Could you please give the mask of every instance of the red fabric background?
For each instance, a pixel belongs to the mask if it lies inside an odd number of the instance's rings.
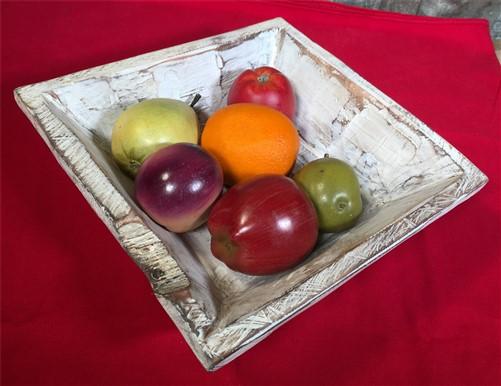
[[[232,385],[411,384],[501,384],[500,289],[500,111],[500,67],[494,55],[485,20],[439,20],[365,11],[326,3],[241,3],[25,2],[3,2],[2,11],[2,384],[188,384]],[[152,294],[147,281],[91,210],[14,102],[12,92],[15,87],[241,27],[276,16],[282,16],[440,133],[490,177],[490,183],[477,195],[413,237],[331,295],[284,326],[254,348],[216,373],[206,373]]]

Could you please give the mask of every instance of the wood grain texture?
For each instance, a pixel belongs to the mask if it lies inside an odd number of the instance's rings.
[[[497,57],[500,63],[501,63],[501,40],[495,40],[494,43],[496,54]]]
[[[336,2],[362,7],[410,14],[444,17],[485,18],[489,20],[491,36],[494,39],[501,39],[501,0],[333,0]]]
[[[15,95],[19,104],[46,142],[60,163],[120,243],[149,278],[156,296],[206,368],[213,369],[220,367],[255,344],[280,325],[329,293],[403,241],[475,193],[487,182],[487,178],[463,156],[429,128],[338,60],[280,18],[240,30],[148,54],[17,89]],[[361,184],[365,208],[360,222],[349,231],[336,235],[323,235],[315,251],[295,269],[268,277],[252,277],[232,271],[210,254],[208,231],[205,227],[180,235],[170,233],[155,223],[138,207],[133,198],[133,182],[116,167],[110,155],[110,136],[113,123],[120,112],[132,103],[156,96],[190,100],[196,92],[202,95],[198,113],[203,120],[224,104],[229,87],[237,75],[247,67],[274,65],[288,76],[297,92],[298,112],[296,121],[301,137],[301,149],[296,168],[327,153],[353,164]]]
[[[383,10],[396,12],[413,14],[417,14],[422,0],[336,0],[335,2],[343,3],[356,6],[367,8]]]

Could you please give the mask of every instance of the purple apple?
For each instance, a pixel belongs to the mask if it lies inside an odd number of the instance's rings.
[[[194,229],[206,221],[209,210],[220,194],[223,186],[223,175],[221,167],[215,158],[197,145],[186,143],[178,143],[158,150],[147,158],[140,168],[135,180],[135,196],[138,203],[149,216],[158,223],[173,232],[181,233]]]

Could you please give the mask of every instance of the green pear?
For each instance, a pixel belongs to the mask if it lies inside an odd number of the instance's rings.
[[[294,179],[310,198],[316,208],[319,220],[319,227],[322,232],[339,232],[353,226],[361,215],[363,208],[363,204],[358,179],[352,167],[343,161],[335,158],[329,158],[326,154],[325,158],[315,160],[305,165],[294,175]]]
[[[163,98],[155,98],[140,102],[129,107],[120,115],[115,124],[112,132],[111,145],[112,155],[118,165],[125,173],[134,178],[143,161],[151,154],[159,149],[172,144],[181,142],[198,144],[199,126],[197,115],[191,105],[178,100]]]

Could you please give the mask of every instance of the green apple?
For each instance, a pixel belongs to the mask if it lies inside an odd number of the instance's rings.
[[[322,232],[338,232],[352,227],[356,222],[362,212],[363,207],[359,184],[355,173],[352,167],[343,161],[326,156],[325,158],[316,160],[309,163],[304,166],[295,174],[294,179],[298,184],[308,195],[316,208],[319,220],[319,227]]]
[[[111,147],[113,157],[121,169],[131,177],[135,177],[137,171],[147,156],[159,149],[168,145],[181,142],[198,144],[199,126],[197,115],[191,105],[178,100],[162,98],[155,98],[140,102],[129,107],[120,115],[115,124],[112,132]]]

